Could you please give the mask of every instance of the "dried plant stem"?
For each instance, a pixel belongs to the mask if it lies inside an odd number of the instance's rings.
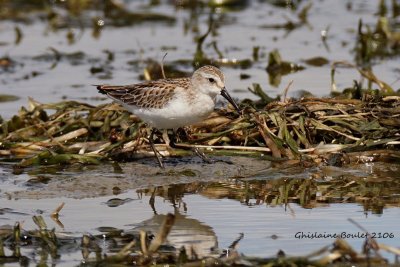
[[[56,217],[60,216],[59,215],[59,213],[64,206],[65,206],[65,202],[62,202],[51,214],[51,216]]]
[[[83,135],[88,133],[88,131],[86,128],[82,128],[68,133],[61,136],[49,139],[42,141],[44,143],[53,143],[55,142],[60,143],[65,142]]]
[[[165,242],[166,238],[171,230],[172,226],[173,226],[175,221],[175,217],[172,213],[168,213],[159,230],[155,237],[152,241],[148,249],[149,254],[156,252],[158,250],[159,246]]]
[[[165,79],[166,79],[166,77],[164,69],[164,60],[166,57],[168,53],[165,53],[162,59],[161,64],[162,77]]]

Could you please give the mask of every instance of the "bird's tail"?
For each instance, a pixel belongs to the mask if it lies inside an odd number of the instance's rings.
[[[96,87],[99,92],[99,93],[106,94],[120,90],[124,88],[124,86],[120,86],[106,85],[94,85],[92,86],[96,86]]]

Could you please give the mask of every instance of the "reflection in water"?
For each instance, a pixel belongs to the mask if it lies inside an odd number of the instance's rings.
[[[151,195],[150,204],[153,210],[157,214],[154,204],[154,197],[159,196],[169,201],[175,209],[183,208],[185,213],[188,208],[183,200],[184,194],[198,194],[213,199],[234,199],[247,206],[254,206],[263,205],[272,206],[283,205],[290,210],[290,203],[296,203],[307,209],[326,206],[332,203],[358,203],[362,205],[365,213],[370,212],[382,215],[384,208],[390,207],[400,207],[399,195],[400,191],[400,181],[396,179],[399,168],[398,164],[378,163],[374,165],[372,173],[370,167],[363,164],[349,166],[347,169],[328,166],[317,168],[299,174],[297,168],[281,169],[268,169],[258,174],[258,179],[251,178],[243,179],[229,179],[224,181],[203,183],[199,182],[166,186],[150,190],[138,190],[139,194]],[[280,178],[276,178],[278,172]]]
[[[185,215],[175,212],[175,222],[170,233],[167,238],[167,243],[178,250],[184,247],[189,258],[195,258],[208,256],[214,252],[217,253],[216,249],[218,245],[217,238],[213,229],[209,226],[202,223],[195,219],[189,218]],[[140,230],[153,233],[157,233],[162,223],[165,219],[166,215],[162,214],[160,215],[155,215],[150,219],[142,222],[132,229],[133,232],[141,231]],[[131,231],[127,231],[128,234]]]
[[[227,223],[227,225],[246,224],[257,233],[250,231],[250,237],[244,234],[244,240],[256,238],[260,243],[264,239],[279,240],[284,241],[291,232],[299,232],[313,235],[315,231],[327,234],[335,233],[336,228],[321,225],[321,220],[311,216],[304,217],[304,211],[297,209],[298,205],[307,210],[331,207],[328,211],[337,203],[341,203],[338,209],[342,209],[344,203],[357,203],[361,205],[365,214],[371,213],[382,214],[387,208],[400,206],[399,196],[400,186],[398,179],[394,178],[399,169],[398,164],[378,163],[374,165],[372,174],[370,167],[361,164],[347,168],[326,167],[309,170],[303,175],[296,174],[301,177],[295,177],[295,169],[271,169],[260,173],[258,179],[229,179],[218,182],[196,182],[184,184],[178,184],[147,189],[142,189],[137,191],[141,198],[149,197],[149,205],[155,214],[152,218],[137,225],[133,230],[142,230],[156,232],[165,215],[161,215],[157,208],[160,204],[159,198],[170,203],[176,214],[177,220],[168,239],[168,243],[176,248],[185,247],[187,254],[203,256],[222,251],[226,247],[226,239],[234,240],[236,234],[240,234],[233,229],[229,237],[225,236],[225,247],[218,247],[217,238],[221,238],[219,229],[212,225],[207,225],[191,216],[198,214],[200,209],[205,207],[196,205],[192,206],[185,199],[193,195],[201,195],[210,201],[226,199],[234,200],[244,206],[251,207],[260,207],[265,206],[269,209],[250,212],[252,220],[247,222],[246,217]],[[286,227],[273,225],[263,238],[259,237],[261,233],[251,227],[260,227],[256,218],[267,212],[272,208],[280,206],[284,207],[283,213],[297,220]],[[344,211],[333,216],[341,222],[336,227],[354,230],[353,226],[346,220],[350,215]],[[233,205],[231,211],[227,209],[221,217],[227,216],[226,221],[237,212],[237,205]],[[299,223],[304,219],[309,217],[315,220],[311,225]],[[220,210],[216,206],[207,211],[211,214],[216,214]],[[276,176],[275,172],[279,172],[280,178],[268,179]],[[278,225],[282,223],[282,218],[276,218]],[[267,220],[262,228],[269,228]],[[327,213],[327,219],[332,217]],[[251,237],[254,233],[258,237]],[[271,242],[270,246],[276,247]]]
[[[181,214],[187,212],[187,206],[183,199],[184,195],[191,186],[188,184],[177,184],[179,185],[166,186],[155,188],[151,190],[138,190],[138,194],[142,197],[148,193],[150,195],[149,204],[155,215],[150,219],[142,222],[135,227],[132,231],[149,231],[153,233],[156,233],[161,224],[165,219],[166,215],[162,214],[158,214],[156,206],[156,196],[159,196],[170,202],[173,207],[175,216],[175,222],[170,234],[168,235],[167,240],[168,243],[177,249],[184,248],[189,258],[201,258],[210,255],[214,251],[216,252],[218,245],[217,238],[211,227],[195,219],[187,217],[185,214]]]
[[[328,238],[322,239],[300,238],[294,237],[298,233],[302,233],[306,236],[311,236],[315,233],[325,235],[336,233],[356,234],[361,231],[347,220],[350,216],[363,227],[369,231],[397,237],[399,233],[397,229],[399,209],[389,207],[399,207],[398,197],[400,189],[396,178],[392,178],[398,170],[397,165],[375,163],[372,175],[367,173],[371,170],[362,165],[356,167],[352,165],[351,170],[330,168],[306,171],[295,176],[292,170],[279,168],[280,177],[272,170],[265,170],[255,178],[223,179],[219,182],[196,182],[163,186],[122,193],[117,196],[81,199],[29,200],[24,199],[12,200],[0,199],[0,205],[11,208],[0,210],[5,218],[5,223],[24,221],[24,229],[38,229],[32,224],[31,216],[37,214],[32,207],[40,211],[49,228],[55,227],[59,244],[55,253],[48,250],[45,242],[41,243],[39,234],[34,241],[21,247],[19,259],[23,260],[38,259],[43,263],[73,262],[78,264],[83,259],[88,262],[92,261],[106,262],[110,256],[120,251],[131,242],[135,242],[133,260],[139,257],[141,249],[140,231],[148,232],[148,237],[156,236],[167,213],[173,213],[177,218],[165,243],[160,249],[172,257],[182,254],[182,246],[190,259],[211,255],[225,255],[224,251],[239,246],[238,251],[245,254],[265,257],[275,255],[281,249],[288,255],[306,255],[324,246],[331,245],[336,241]],[[0,233],[0,237],[4,238],[7,257],[13,254],[16,248],[12,241],[12,227],[4,227]],[[60,212],[60,220],[66,229],[61,229],[49,219],[54,207],[54,203],[66,202],[65,206]],[[358,251],[365,239],[346,239]],[[396,246],[396,238],[385,238],[378,241],[391,246]],[[370,215],[370,211],[382,214],[381,216]],[[359,203],[364,206],[354,205],[345,203]],[[62,258],[50,258],[58,254]],[[148,239],[146,243],[151,243],[153,239]],[[23,231],[29,235],[34,232]]]

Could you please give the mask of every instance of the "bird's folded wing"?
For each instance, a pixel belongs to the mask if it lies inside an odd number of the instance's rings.
[[[129,105],[145,108],[161,108],[173,97],[176,87],[187,87],[188,79],[167,79],[165,80],[152,81],[138,84],[130,85],[117,86],[109,85],[98,85],[96,86],[100,93],[106,94],[113,99],[119,102]]]

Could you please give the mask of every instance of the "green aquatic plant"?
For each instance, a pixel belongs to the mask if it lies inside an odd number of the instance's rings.
[[[261,96],[261,100],[255,104],[245,101],[241,104],[245,107],[241,117],[227,108],[214,113],[207,119],[180,132],[180,138],[186,146],[213,149],[215,153],[240,153],[257,155],[266,153],[272,155],[271,160],[288,159],[306,159],[314,161],[319,157],[317,152],[323,149],[320,144],[337,146],[331,152],[392,148],[397,145],[399,138],[397,134],[400,124],[398,119],[400,98],[396,96],[382,96],[361,90],[362,97],[358,99],[303,98],[280,101],[272,101],[257,85],[254,92]],[[79,163],[88,164],[97,164],[102,160],[112,159],[129,160],[151,154],[145,132],[145,125],[135,116],[130,114],[116,104],[94,106],[74,101],[67,101],[51,104],[42,104],[30,99],[29,108],[21,108],[19,114],[0,124],[0,154],[3,159],[19,161],[17,167],[26,167],[34,165],[58,165]],[[188,155],[183,150],[170,150],[167,145],[157,144],[157,148],[165,155]]]

